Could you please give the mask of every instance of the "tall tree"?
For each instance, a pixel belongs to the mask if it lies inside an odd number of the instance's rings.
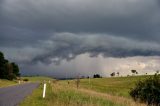
[[[11,63],[7,60],[5,59],[3,54],[4,53],[0,52],[0,79],[7,79],[12,80],[16,78],[16,76],[20,76],[19,69],[18,65],[13,62],[14,63]]]
[[[5,79],[7,76],[7,61],[8,63],[7,59],[6,61],[2,52],[0,52],[0,78]]]
[[[13,68],[13,74],[17,75],[15,76],[20,76],[19,69],[18,65],[16,63],[12,62],[11,64]]]

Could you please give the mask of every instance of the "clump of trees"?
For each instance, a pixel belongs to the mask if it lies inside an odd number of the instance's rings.
[[[133,74],[134,75],[139,73],[135,70],[131,70],[131,71]]]
[[[116,76],[115,75],[115,72],[114,72],[109,75],[112,77]]]
[[[98,74],[94,74],[93,77],[94,78],[101,78],[103,77]]]
[[[15,63],[14,62],[10,62],[6,59],[5,59],[3,54],[0,50],[0,79],[6,79],[11,80],[16,79],[16,77],[20,76],[19,69],[18,65]]]
[[[116,76],[116,74],[119,78],[120,72],[113,72],[109,75],[112,77]]]
[[[155,75],[146,79],[147,80],[140,81],[136,84],[135,88],[131,89],[130,94],[132,98],[136,101],[143,102],[148,104],[148,106],[160,106],[160,75],[155,74]]]

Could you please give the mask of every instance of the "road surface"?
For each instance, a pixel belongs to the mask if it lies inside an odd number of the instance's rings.
[[[8,87],[0,88],[0,106],[17,106],[27,95],[31,94],[33,90],[39,86],[39,83],[28,83],[24,84],[13,86]]]

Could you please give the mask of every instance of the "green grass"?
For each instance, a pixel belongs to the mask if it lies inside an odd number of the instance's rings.
[[[35,77],[34,76],[32,77],[22,77],[22,79],[29,79],[29,81],[34,82],[41,82],[45,81],[54,80],[52,78],[48,77],[39,76]]]
[[[48,82],[50,79],[50,83],[51,81],[52,83],[53,79],[48,77],[43,77],[39,76],[37,77],[22,77],[22,79],[27,79],[31,82],[40,82],[40,86],[36,89],[33,91],[33,93],[26,98],[25,99],[20,105],[21,106],[46,106],[48,102],[49,102],[53,95],[52,90],[51,84]],[[46,94],[46,98],[44,99],[43,97],[42,99],[43,85],[44,81],[46,81],[47,83]]]
[[[0,79],[0,88],[3,87],[11,86],[14,85],[18,84],[16,80],[12,81],[3,79]]]
[[[74,87],[67,84],[66,84],[59,82],[57,83],[59,84],[56,83],[52,85],[53,87],[53,96],[52,101],[49,102],[48,106],[126,106],[124,105],[115,103],[109,100],[108,100],[102,96],[100,95],[94,94],[91,92],[83,92],[83,90],[77,89]]]
[[[80,82],[80,87],[81,88],[77,89],[76,88],[75,80],[73,80],[52,81],[50,84],[48,82],[47,87],[46,97],[44,100],[42,97],[43,86],[41,82],[41,84],[37,89],[33,91],[32,95],[28,96],[20,105],[21,106],[136,106],[146,106],[143,104],[138,104],[133,101],[130,97],[128,92],[129,92],[131,88],[135,86],[135,84],[138,80],[142,80],[149,76],[133,76],[131,77],[124,77],[106,78],[94,79],[90,79],[90,85],[89,83],[89,79],[81,79]],[[31,81],[39,81],[43,82],[44,80],[49,81],[47,80],[52,80],[50,78],[42,77],[24,77],[27,78]],[[68,82],[68,81],[69,81],[69,85]]]
[[[48,82],[50,80],[52,80],[52,78],[39,76],[37,77],[20,77],[23,79],[29,79],[29,82],[44,82],[44,80]],[[0,79],[0,87],[4,87],[11,86],[18,84],[19,84],[18,81],[19,80],[14,80],[12,81],[4,79]]]
[[[47,84],[46,97],[44,98],[42,98],[43,86],[42,82],[39,87],[35,90],[34,90],[32,94],[25,99],[20,105],[21,106],[47,106],[48,103],[52,97],[53,96],[52,89],[51,85],[48,83]]]
[[[42,99],[43,84],[40,85],[37,89],[33,91],[33,93],[24,100],[20,105],[21,106],[123,106],[125,105],[115,103],[104,98],[100,96],[95,96],[91,94],[87,94],[83,92],[79,91],[73,87],[68,86],[68,85],[63,83],[63,82],[59,81],[56,83],[47,83],[46,98]],[[34,78],[36,79],[38,78]],[[33,80],[35,81],[37,80]]]
[[[150,76],[131,76],[129,77],[123,77],[107,78],[102,78],[90,79],[90,85],[89,83],[89,79],[82,79],[80,82],[80,86],[84,88],[91,89],[99,92],[112,94],[113,95],[128,97],[130,97],[129,94],[130,89],[134,87],[136,82],[140,80],[142,80]]]

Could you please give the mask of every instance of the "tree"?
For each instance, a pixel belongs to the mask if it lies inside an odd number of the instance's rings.
[[[158,71],[157,69],[156,74],[159,74],[159,70]]]
[[[16,63],[12,62],[11,65],[12,63],[13,70],[13,74],[17,75],[15,76],[20,76],[19,69],[18,65]]]
[[[131,70],[131,71],[134,75],[137,71],[135,70]]]
[[[118,77],[120,73],[118,71],[117,73]]]
[[[93,77],[94,78],[103,78],[98,74],[94,74]]]
[[[7,60],[6,61],[2,52],[0,52],[0,78],[5,79],[7,78],[7,65],[8,61]]]
[[[114,72],[110,74],[112,78],[114,75],[115,77],[115,72]]]
[[[148,104],[148,106],[160,106],[160,95],[159,97],[160,93],[160,75],[155,74],[155,75],[151,77],[144,80],[140,81],[136,84],[135,88],[131,89],[130,94],[132,98],[136,101],[138,101],[143,102]]]
[[[3,54],[4,53],[0,52],[0,79],[7,79],[12,80],[17,78],[15,77],[20,75],[19,70],[19,69],[18,65],[14,63],[10,63],[9,61],[5,59]]]

